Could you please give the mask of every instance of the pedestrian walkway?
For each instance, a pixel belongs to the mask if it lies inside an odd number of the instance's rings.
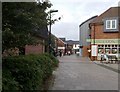
[[[86,63],[90,63],[90,59],[88,57],[84,57],[84,58],[76,55],[77,54],[71,55],[70,56],[66,55],[67,56],[58,57],[58,58],[61,64],[63,61],[64,63],[77,62],[83,62],[84,60],[84,64],[86,61]]]
[[[51,86],[50,85],[50,90],[118,90],[118,73],[115,72],[108,69],[102,67],[89,60],[89,58],[85,58],[74,55],[70,55],[72,56],[68,56],[58,57],[58,58],[60,61],[58,69],[54,72],[54,80]]]
[[[120,73],[120,64],[114,64],[116,63],[112,64],[109,63],[105,64],[107,63],[102,63],[99,61],[93,61],[94,63],[103,67],[111,70],[115,72]]]

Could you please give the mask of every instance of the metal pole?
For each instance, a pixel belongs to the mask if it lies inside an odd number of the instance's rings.
[[[80,43],[79,49],[79,53],[80,51],[79,55],[82,56],[82,41],[81,32],[82,34],[81,30],[81,26],[79,26],[79,28],[80,38],[79,38],[80,40],[79,45]]]
[[[94,26],[94,30],[93,28],[94,32],[94,46],[95,44],[95,23]]]
[[[51,27],[52,23],[51,18],[51,13],[56,12],[58,12],[58,10],[50,10],[50,19],[49,32],[49,53],[51,53]]]
[[[81,38],[81,29],[79,25],[80,33],[80,47],[81,45],[81,41],[82,43]],[[82,56],[82,50],[80,49],[83,49],[79,47],[80,53],[79,52],[80,56]]]
[[[94,25],[94,30],[93,28],[94,32],[94,43],[93,43],[95,46],[95,23]],[[95,57],[94,55],[94,59],[95,61]]]

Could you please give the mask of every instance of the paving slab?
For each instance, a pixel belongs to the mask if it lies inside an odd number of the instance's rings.
[[[115,72],[108,69],[102,67],[98,65],[91,61],[90,60],[89,58],[76,56],[77,55],[70,55],[72,56],[68,56],[58,57],[59,61],[60,61],[59,66],[55,72],[54,70],[54,80],[52,84],[49,89],[50,90],[118,90],[118,73]]]

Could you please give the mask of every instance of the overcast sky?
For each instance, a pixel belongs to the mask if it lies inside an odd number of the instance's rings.
[[[68,40],[79,40],[79,25],[86,20],[92,17],[92,16],[99,15],[111,7],[118,6],[118,3],[120,0],[50,0],[50,2],[54,5],[50,8],[53,9],[58,10],[58,12],[56,13],[54,13],[53,19],[55,18],[62,17],[60,21],[55,23],[56,24],[52,25],[52,32],[55,36],[60,37],[64,37]]]

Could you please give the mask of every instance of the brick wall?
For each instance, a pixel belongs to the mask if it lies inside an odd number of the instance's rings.
[[[103,25],[98,25],[94,26],[96,27],[92,26],[91,37],[93,40],[94,36],[94,29],[95,31],[95,39],[117,39],[118,37],[118,33],[104,33],[103,30],[104,30]]]
[[[45,46],[40,44],[38,45],[26,45],[25,48],[25,55],[32,54],[37,54],[44,53],[45,49]]]
[[[64,42],[62,40],[58,39],[57,39],[56,43],[58,47],[64,47]]]
[[[89,57],[88,49],[86,49],[90,47],[88,46],[83,46],[82,51],[83,49],[83,55],[82,53],[83,57]]]
[[[119,33],[119,32],[103,33],[105,32],[103,32],[104,30],[103,26],[104,27],[103,25],[95,25],[95,28],[93,25],[92,27],[91,31],[92,29],[91,34],[91,39],[94,39],[94,29],[95,31],[95,39],[116,39],[120,38]],[[92,57],[91,55],[91,60],[97,60],[97,57]],[[119,30],[120,32],[120,27]]]

